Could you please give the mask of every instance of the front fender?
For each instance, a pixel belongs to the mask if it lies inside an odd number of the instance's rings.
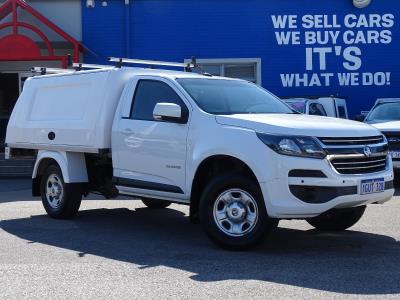
[[[193,158],[192,171],[191,169],[190,178],[193,179],[200,165],[206,160],[211,157],[216,156],[226,156],[234,158],[242,162],[250,168],[256,177],[259,182],[264,182],[264,175],[261,171],[258,165],[254,163],[250,158],[245,156],[240,153],[237,153],[229,151],[225,148],[226,149],[214,149],[217,151],[209,151],[202,153],[198,155],[197,154]]]
[[[88,178],[86,166],[85,157],[83,153],[69,152],[59,151],[55,151],[39,150],[37,158],[33,171],[32,178],[35,179],[38,175],[38,171],[41,163],[46,159],[52,159],[57,162],[62,172],[65,183],[78,183],[88,182]]]

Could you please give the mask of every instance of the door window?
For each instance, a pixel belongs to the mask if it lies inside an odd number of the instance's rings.
[[[133,99],[130,117],[131,119],[142,120],[154,121],[153,115],[153,111],[156,104],[161,102],[166,103],[172,103],[180,105],[182,109],[182,113],[189,112],[186,106],[181,99],[173,89],[167,84],[163,82],[154,80],[140,80],[137,85],[135,93]]]
[[[319,103],[311,103],[309,107],[309,113],[310,115],[327,116],[326,112],[323,106]]]

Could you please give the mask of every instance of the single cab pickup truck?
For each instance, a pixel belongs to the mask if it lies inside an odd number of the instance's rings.
[[[241,80],[186,72],[127,67],[117,65],[99,69],[71,70],[63,73],[38,76],[28,79],[12,113],[6,135],[6,154],[9,159],[21,151],[33,151],[37,156],[32,177],[32,191],[34,196],[41,196],[45,210],[52,218],[71,218],[77,214],[82,198],[92,192],[101,193],[107,198],[129,195],[142,200],[145,205],[154,209],[164,208],[173,203],[190,205],[190,219],[194,222],[199,221],[210,238],[220,246],[230,249],[245,249],[260,243],[268,232],[276,228],[280,219],[304,219],[318,230],[344,230],[355,224],[362,216],[367,204],[387,202],[393,195],[393,169],[386,139],[376,128],[363,123],[340,119],[305,115],[296,112],[268,91],[254,84]]]

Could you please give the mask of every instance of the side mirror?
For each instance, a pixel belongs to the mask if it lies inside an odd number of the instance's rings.
[[[157,103],[153,111],[153,117],[155,120],[162,121],[180,123],[186,123],[187,119],[182,116],[182,109],[180,105],[172,103]]]
[[[365,115],[359,114],[361,115],[356,115],[354,118],[355,121],[364,122],[364,121],[366,117]]]

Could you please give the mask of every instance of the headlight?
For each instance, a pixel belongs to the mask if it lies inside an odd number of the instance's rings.
[[[265,144],[273,150],[278,153],[285,155],[293,156],[297,156],[323,159],[326,155],[326,153],[315,139],[311,137],[297,136],[279,136],[261,133],[257,133],[258,138]]]
[[[385,135],[385,134],[382,135],[383,139],[383,143],[388,144],[388,140],[386,136]]]

